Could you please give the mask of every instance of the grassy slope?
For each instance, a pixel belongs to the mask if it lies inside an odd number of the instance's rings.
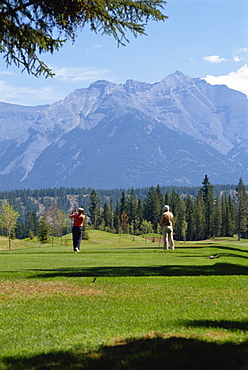
[[[0,239],[0,305],[0,344],[1,352],[0,369],[61,369],[223,369],[248,369],[247,335],[248,325],[248,284],[247,275],[248,241],[238,242],[234,239],[182,243],[176,242],[176,251],[162,251],[159,240],[154,243],[148,239],[123,235],[122,237],[97,231],[90,231],[90,241],[82,241],[82,253],[73,253],[70,240],[65,238],[62,247],[59,240],[55,240],[55,246],[41,246],[35,241],[13,241],[12,250],[8,251],[6,238]]]

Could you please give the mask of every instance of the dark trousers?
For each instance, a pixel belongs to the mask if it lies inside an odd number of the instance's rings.
[[[76,248],[80,249],[80,245],[82,238],[82,227],[80,226],[74,226],[72,227],[73,241],[73,248],[75,252]]]

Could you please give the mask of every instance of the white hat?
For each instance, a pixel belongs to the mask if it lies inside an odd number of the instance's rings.
[[[80,207],[79,209],[78,207],[78,212],[80,213],[84,212],[84,208]]]
[[[165,205],[164,208],[165,211],[169,211],[169,206],[167,205]]]

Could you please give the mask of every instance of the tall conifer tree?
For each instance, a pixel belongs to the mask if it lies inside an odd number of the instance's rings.
[[[89,204],[89,210],[92,224],[96,230],[99,224],[100,212],[100,202],[96,192],[93,188],[92,191],[90,195]]]
[[[232,198],[230,194],[229,193],[228,200],[229,215],[228,222],[228,236],[233,236],[237,230],[237,219],[236,215],[237,215],[235,203],[234,199]]]
[[[165,194],[164,201],[164,205],[170,205],[170,195],[167,191]]]
[[[47,243],[49,239],[50,226],[47,219],[47,214],[45,213],[40,220],[39,223],[38,238],[41,243]]]
[[[177,210],[176,220],[174,228],[175,238],[178,240],[185,240],[186,238],[187,223],[186,220],[186,208],[184,199],[181,199],[181,197],[178,205]]]
[[[136,196],[133,188],[131,188],[128,200],[128,207],[129,221],[130,227],[131,225],[132,234],[136,234],[136,231],[140,222],[139,214],[138,209],[138,204],[139,204],[138,200]]]
[[[186,240],[190,240],[189,241],[194,239],[195,231],[195,227],[194,208],[194,203],[192,198],[189,194],[186,199],[186,219],[187,225],[186,236]]]
[[[195,230],[195,239],[197,240],[201,240],[205,238],[205,209],[202,191],[199,191],[195,205],[195,210],[194,212],[196,229]]]
[[[108,228],[111,228],[112,226],[112,219],[113,217],[110,204],[106,203],[105,202],[103,209],[103,216],[104,226]]]
[[[241,237],[246,237],[247,231],[247,203],[248,205],[246,189],[246,188],[241,177],[239,180],[238,186],[236,188],[237,208],[238,206],[237,218],[238,239],[239,241]]]
[[[235,205],[234,201],[230,195],[224,194],[221,198],[221,208],[222,216],[221,214],[222,222],[221,235],[224,236],[233,236],[235,232],[236,228],[236,218]]]
[[[206,224],[205,225],[205,237],[209,237],[213,236],[213,207],[214,203],[213,194],[213,187],[209,181],[208,177],[206,174],[205,177],[202,183],[202,185],[201,190],[205,207],[205,220]]]
[[[122,191],[120,202],[120,209],[119,207],[120,216],[123,212],[123,211],[127,213],[128,204],[127,202],[126,195],[124,191]]]
[[[215,198],[217,199],[214,199],[213,208],[213,236],[216,237],[217,237],[221,236],[222,224],[221,211],[221,207],[220,203],[219,198]]]

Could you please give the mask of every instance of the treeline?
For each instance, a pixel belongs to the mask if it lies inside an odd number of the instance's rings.
[[[174,228],[174,235],[176,240],[201,240],[212,237],[229,236],[236,234],[240,237],[246,238],[248,235],[248,215],[247,210],[248,200],[245,186],[241,178],[239,184],[233,188],[229,187],[219,192],[219,196],[215,196],[214,188],[206,175],[196,194],[179,194],[173,187],[171,192],[162,193],[160,186],[149,188],[147,196],[142,200],[137,197],[133,189],[127,194],[123,191],[115,209],[111,203],[105,203],[102,210],[101,208],[97,193],[93,190],[90,197],[90,206],[89,210],[93,227],[108,231],[117,232],[130,233],[135,235],[153,232],[160,233],[160,220],[164,205],[168,204],[175,217]]]
[[[74,207],[83,206],[86,212],[88,226],[93,228],[115,233],[127,233],[138,235],[153,232],[160,233],[160,220],[164,204],[168,204],[175,217],[174,228],[174,235],[176,240],[202,240],[210,237],[231,236],[237,233],[239,237],[247,238],[248,233],[247,196],[246,187],[240,178],[238,185],[212,185],[206,175],[200,187],[153,187],[134,189],[97,190],[90,188],[69,188],[30,190],[14,190],[10,192],[0,192],[0,199],[2,203],[7,201],[19,215],[15,229],[15,237],[20,238],[39,236],[42,240],[42,233],[46,235],[59,236],[70,232],[71,228],[68,214]],[[4,227],[0,231],[4,236]]]

